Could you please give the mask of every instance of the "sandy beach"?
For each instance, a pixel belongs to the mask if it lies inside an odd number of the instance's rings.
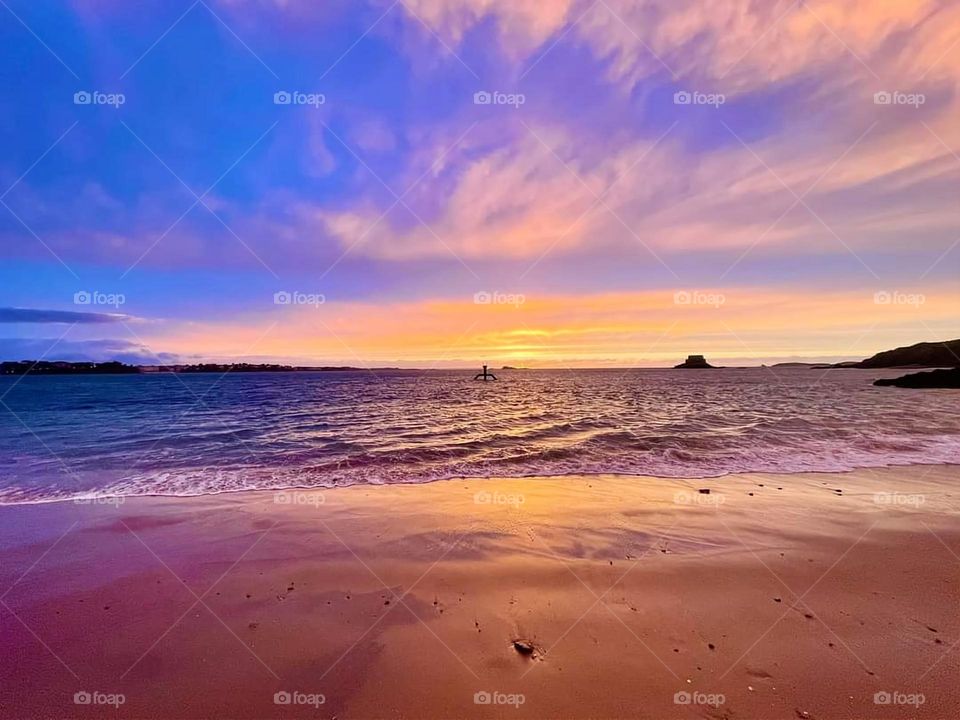
[[[960,534],[957,466],[916,466],[839,474],[743,475],[695,481],[613,476],[442,481],[424,485],[360,486],[335,490],[239,493],[189,498],[151,498],[0,507],[2,665],[2,717],[251,718],[950,718],[958,716]]]

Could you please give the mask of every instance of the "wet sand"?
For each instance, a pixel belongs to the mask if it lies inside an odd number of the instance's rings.
[[[839,474],[743,475],[696,481],[619,477],[460,480],[412,486],[356,487],[325,491],[255,492],[200,498],[139,498],[116,505],[61,503],[0,508],[0,717],[214,718],[954,718],[960,716],[960,612],[960,466],[923,466]]]

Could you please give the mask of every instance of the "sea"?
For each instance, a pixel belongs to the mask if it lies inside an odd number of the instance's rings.
[[[380,370],[332,372],[35,376],[0,376],[0,504],[12,504],[145,495],[192,496],[235,491],[427,482],[450,478],[623,474],[683,478],[705,478],[750,471],[783,473],[840,471],[896,465],[960,463],[960,391],[873,387],[875,378],[899,376],[900,370],[773,368],[702,370],[498,370],[496,382],[475,382],[471,370]]]

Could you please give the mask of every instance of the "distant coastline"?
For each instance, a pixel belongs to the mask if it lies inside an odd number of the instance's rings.
[[[0,375],[23,375],[136,374],[254,372],[318,372],[363,371],[368,369],[349,366],[293,366],[274,364],[259,364],[241,363],[219,364],[212,363],[165,365],[130,365],[118,362],[92,363],[88,362],[36,361],[0,361]],[[382,370],[391,368],[377,368]]]
[[[330,372],[417,371],[423,368],[332,366],[310,366],[245,363],[209,363],[154,365],[132,365],[114,361],[100,363],[33,360],[0,362],[0,375],[152,374],[167,373]],[[829,369],[844,369],[951,368],[960,366],[960,339],[938,342],[925,342],[878,353],[864,360],[833,363],[784,362],[771,365],[729,367],[725,369],[746,369],[750,367]],[[689,355],[685,361],[673,368],[720,369],[708,363],[703,355]],[[503,365],[502,370],[525,370],[530,368]],[[615,370],[625,368],[594,368]],[[643,369],[669,369],[663,367]]]

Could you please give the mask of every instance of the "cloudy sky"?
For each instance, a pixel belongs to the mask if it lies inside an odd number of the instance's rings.
[[[863,357],[889,347],[960,336],[960,4],[946,0],[330,0],[60,0],[6,0],[0,14],[3,155],[0,161],[0,353],[1,359],[246,360],[430,367],[517,364],[536,366],[666,365],[697,352],[724,363]]]

